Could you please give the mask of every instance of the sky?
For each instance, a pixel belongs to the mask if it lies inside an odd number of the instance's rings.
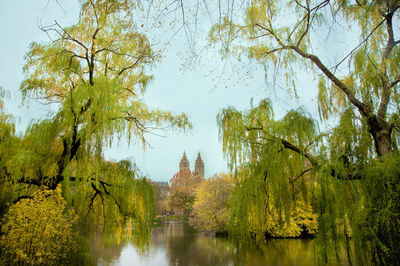
[[[284,85],[279,85],[273,89],[265,80],[265,74],[262,66],[255,64],[242,65],[241,68],[221,68],[222,60],[212,55],[208,60],[203,58],[199,64],[186,65],[185,46],[186,37],[181,30],[174,38],[168,46],[163,48],[163,59],[150,69],[155,78],[148,86],[144,99],[148,106],[169,110],[175,113],[185,112],[189,117],[194,129],[187,134],[170,132],[164,137],[149,135],[147,139],[151,146],[146,148],[134,144],[128,145],[126,140],[114,141],[111,148],[104,149],[105,158],[114,160],[129,159],[135,162],[146,176],[157,181],[168,181],[178,169],[181,156],[186,152],[192,171],[199,151],[205,164],[205,176],[209,177],[223,171],[228,171],[226,161],[222,152],[222,145],[219,140],[216,114],[224,107],[233,106],[241,110],[248,107],[252,98],[255,103],[263,97],[273,97],[276,117],[282,116],[288,109],[304,104],[309,105],[314,100],[307,90],[302,91],[299,99],[290,99],[282,92]],[[18,132],[22,133],[32,119],[38,119],[50,116],[54,111],[54,107],[30,101],[23,104],[19,86],[24,77],[22,70],[25,55],[31,42],[46,42],[49,38],[39,29],[38,24],[49,25],[56,19],[61,25],[68,26],[78,21],[79,1],[59,1],[60,5],[48,0],[21,0],[19,1],[2,1],[0,12],[0,35],[2,39],[0,43],[0,85],[10,93],[10,98],[6,100],[6,112],[14,115]],[[303,80],[299,80],[299,86],[310,87],[310,84]],[[313,116],[317,115],[317,110],[315,106],[308,109]]]

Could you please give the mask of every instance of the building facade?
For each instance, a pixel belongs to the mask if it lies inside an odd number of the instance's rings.
[[[199,176],[202,178],[204,178],[204,164],[199,151],[197,158],[195,162],[195,168],[194,172]],[[186,169],[190,170],[190,165],[185,152],[184,153],[181,160],[179,165],[179,169],[180,171]]]

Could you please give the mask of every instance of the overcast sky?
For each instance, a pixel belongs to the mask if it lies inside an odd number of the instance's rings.
[[[180,49],[184,49],[185,35],[181,32],[175,38],[168,47],[164,47],[164,57],[162,61],[153,67],[154,81],[149,85],[144,98],[148,106],[171,110],[176,113],[184,112],[188,114],[193,125],[193,130],[187,134],[181,134],[169,133],[167,137],[148,136],[148,140],[151,146],[144,151],[141,146],[133,145],[128,146],[124,139],[118,143],[114,143],[112,148],[105,150],[104,156],[108,159],[118,160],[128,158],[136,162],[145,174],[153,180],[167,181],[178,169],[178,164],[185,150],[192,170],[199,151],[205,164],[205,176],[209,177],[218,172],[227,171],[226,162],[223,156],[221,144],[218,138],[218,129],[216,123],[216,115],[219,110],[230,105],[240,109],[248,107],[252,97],[256,104],[262,97],[272,97],[278,118],[289,109],[298,106],[301,100],[287,100],[285,96],[275,97],[276,88],[272,89],[265,83],[263,68],[255,64],[249,65],[242,72],[251,71],[252,78],[245,74],[239,75],[228,67],[225,71],[220,68],[207,65],[207,60],[203,58],[202,64],[190,66],[192,70],[182,69],[184,54]],[[38,27],[38,22],[44,25],[51,24],[56,19],[60,24],[67,26],[76,22],[79,10],[79,1],[60,1],[62,8],[54,1],[42,0],[20,0],[18,1],[2,1],[0,12],[0,86],[9,91],[11,95],[10,99],[6,101],[6,112],[13,114],[16,118],[18,131],[22,132],[31,120],[51,116],[52,111],[51,106],[39,104],[31,101],[21,106],[21,95],[19,91],[19,85],[23,79],[22,68],[24,64],[24,55],[32,41],[41,42],[48,41],[47,37]],[[315,106],[307,110],[316,115]],[[220,63],[215,56],[210,64]],[[312,98],[308,97],[306,104],[311,103]],[[220,80],[220,72],[225,73]],[[276,84],[283,89],[284,85]],[[310,88],[310,84],[306,84]]]

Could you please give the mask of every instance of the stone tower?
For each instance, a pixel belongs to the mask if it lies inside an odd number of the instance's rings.
[[[200,155],[200,153],[199,151],[195,164],[195,173],[201,177],[202,178],[204,178],[204,163]]]
[[[179,165],[179,169],[180,171],[184,169],[189,169],[190,171],[189,162],[187,159],[185,151]]]

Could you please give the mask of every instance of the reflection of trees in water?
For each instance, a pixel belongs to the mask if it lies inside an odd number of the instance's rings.
[[[98,231],[93,232],[91,236],[91,251],[92,255],[96,258],[101,258],[101,260],[107,264],[107,265],[112,262],[116,259],[120,257],[123,249],[127,245],[126,240],[119,243],[117,239],[116,234],[105,234],[100,230],[96,230]]]
[[[200,235],[197,240],[197,244],[199,251],[199,257],[202,261],[199,262],[198,265],[232,265],[234,260],[234,253],[235,247],[232,242],[228,241],[227,239],[221,238],[216,238]]]
[[[235,260],[235,250],[237,250],[232,242],[226,239],[220,238],[209,237],[195,231],[186,224],[172,224],[167,227],[168,232],[165,233],[166,239],[166,248],[169,265],[233,265]]]
[[[290,239],[277,239],[269,240],[262,246],[249,245],[245,246],[239,246],[227,239],[204,236],[203,234],[193,232],[188,225],[169,225],[165,234],[166,247],[169,265],[267,265],[309,265],[313,264],[313,252],[312,241],[308,240]]]
[[[251,244],[239,246],[229,239],[221,238],[209,237],[195,231],[186,224],[167,224],[153,229],[149,252],[142,253],[136,251],[138,255],[133,258],[132,265],[160,265],[159,257],[157,258],[157,254],[161,254],[161,261],[170,265],[223,265],[289,265],[314,265],[314,253],[313,244],[314,240],[290,239],[273,239],[267,240],[264,244],[256,246]],[[127,247],[128,241],[117,242],[116,234],[103,234],[97,231],[92,240],[92,254],[97,257],[102,259],[103,264],[107,265],[121,258],[122,251]],[[330,261],[330,265],[335,265],[334,255]],[[345,257],[343,253],[340,257]]]
[[[194,257],[196,256],[197,248],[194,244],[196,240],[197,234],[186,224],[171,224],[166,228],[167,232],[164,232],[166,243],[166,248],[168,260],[170,265],[187,265],[194,264]]]
[[[314,265],[313,254],[313,246],[311,240],[291,239],[271,239],[266,241],[264,245],[250,247],[246,249],[245,254],[241,255],[243,261],[245,265],[264,265],[266,264],[271,265]]]

